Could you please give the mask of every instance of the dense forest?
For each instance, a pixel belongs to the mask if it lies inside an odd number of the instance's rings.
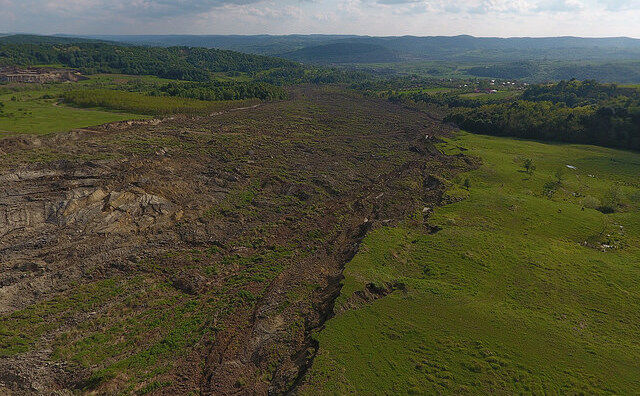
[[[36,38],[28,36],[20,40],[0,40],[0,65],[19,65],[23,66],[44,65],[59,65],[77,69],[86,74],[105,73],[112,73],[134,75],[150,75],[170,79],[211,83],[207,88],[210,92],[223,90],[214,73],[223,73],[233,77],[245,73],[253,82],[279,85],[307,83],[354,83],[372,78],[372,73],[346,68],[314,67],[279,58],[246,54],[225,50],[184,47],[149,47],[113,45],[108,43],[82,42],[69,43],[67,39],[55,39],[61,43],[46,43],[35,44]],[[247,96],[241,92],[252,91],[265,91],[265,85],[249,85],[236,83],[224,85],[225,95]],[[268,94],[261,92],[257,97],[272,95],[274,91]]]
[[[556,84],[529,87],[516,102],[483,105],[473,108],[460,107],[448,116],[448,120],[456,123],[461,127],[473,132],[493,135],[588,144],[630,149],[640,150],[640,93],[634,89],[620,88],[611,84],[600,84],[594,81],[563,81]]]
[[[640,83],[640,40],[624,38],[588,39],[567,37],[551,38],[479,38],[468,36],[444,37],[370,37],[319,35],[267,36],[93,36],[113,41],[102,41],[77,37],[14,35],[0,37],[0,63],[37,64],[62,64],[66,66],[80,68],[85,72],[114,72],[130,74],[151,74],[163,77],[206,82],[209,72],[235,71],[253,74],[275,68],[294,69],[297,74],[305,70],[298,62],[313,64],[338,64],[349,67],[370,68],[372,64],[402,74],[405,66],[418,62],[429,62],[420,68],[411,68],[414,74],[443,77],[441,67],[433,67],[433,62],[467,76],[506,79],[518,79],[534,83],[576,78],[581,80],[596,79],[603,82]],[[273,56],[278,58],[241,54],[234,51]],[[343,82],[345,78],[333,75],[331,81]],[[306,70],[307,83],[318,75],[310,76]],[[90,55],[84,62],[77,59],[84,55]],[[128,48],[122,52],[113,49]]]
[[[85,73],[118,73],[136,75],[152,75],[164,78],[197,81],[210,81],[212,72],[237,72],[254,73],[280,67],[297,67],[295,63],[283,59],[239,53],[231,51],[201,48],[179,47],[164,48],[156,47],[118,46],[104,43],[75,43],[71,44],[0,44],[0,65],[39,65],[57,64],[78,69]]]

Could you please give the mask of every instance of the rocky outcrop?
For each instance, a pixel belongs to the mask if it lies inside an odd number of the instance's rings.
[[[177,212],[175,206],[164,198],[150,194],[139,188],[135,187],[124,191],[108,191],[102,188],[89,189],[85,188],[75,189],[67,193],[66,199],[58,203],[47,217],[47,221],[62,227],[74,225],[81,227],[85,233],[96,233],[100,234],[121,232],[125,233],[138,232],[146,229],[155,223],[168,219]]]
[[[120,163],[105,164],[95,163],[71,164],[63,162],[46,166],[31,166],[0,174],[0,244],[0,313],[13,311],[50,293],[64,290],[72,279],[78,279],[98,273],[107,266],[117,266],[126,261],[126,257],[141,245],[136,239],[144,240],[146,234],[156,227],[169,226],[183,215],[178,206],[164,197],[150,193],[139,187],[129,184],[113,183],[119,172],[110,167]]]
[[[96,188],[78,188],[68,191],[62,199],[40,200],[32,196],[21,194],[17,195],[9,194],[0,199],[0,236],[7,235],[17,230],[35,229],[47,223],[62,227],[78,226],[84,234],[95,233],[100,234],[121,232],[126,233],[143,231],[159,221],[166,220],[176,213],[176,207],[172,203],[160,196],[149,194],[143,190],[135,187],[121,191],[108,191],[101,187]],[[12,178],[18,181],[37,176],[32,173],[24,173],[19,176],[14,174],[5,176],[5,180]]]

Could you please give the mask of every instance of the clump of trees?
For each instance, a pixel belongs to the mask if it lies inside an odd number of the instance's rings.
[[[160,95],[164,95],[210,101],[233,100],[256,98],[263,100],[267,100],[286,99],[288,95],[283,88],[264,83],[244,82],[227,82],[215,81],[217,82],[201,83],[174,82],[163,85],[151,94]]]
[[[549,181],[545,183],[543,187],[543,191],[544,195],[550,198],[553,197],[559,188],[562,187],[565,176],[564,168],[560,167],[555,173],[555,179]]]
[[[603,197],[602,204],[596,209],[606,214],[616,212],[623,203],[623,195],[621,190],[619,186],[615,185],[608,189]]]
[[[580,82],[570,81],[557,84],[531,87],[524,92],[520,100],[509,103],[488,104],[474,108],[457,108],[447,117],[447,121],[455,122],[461,127],[473,132],[492,135],[599,145],[604,146],[640,150],[640,92],[634,89],[625,89],[607,84],[599,84],[593,81]]]

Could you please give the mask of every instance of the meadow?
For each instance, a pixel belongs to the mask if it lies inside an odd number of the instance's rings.
[[[66,106],[60,103],[57,96],[61,94],[63,87],[54,86],[48,87],[41,87],[0,94],[0,101],[4,104],[2,113],[0,115],[0,135],[16,133],[43,134],[67,131],[72,129],[125,120],[147,118],[143,115],[121,112],[117,112],[94,109],[82,109]]]
[[[342,291],[336,303],[336,314],[316,336],[320,347],[302,394],[435,394],[637,394],[640,390],[640,345],[637,337],[640,332],[640,181],[640,154],[590,146],[550,144],[461,133],[440,146],[445,153],[477,156],[483,160],[479,169],[449,181],[448,205],[436,209],[426,221],[439,232],[429,233],[420,225],[421,212],[401,226],[377,228],[366,237],[357,256],[345,267]],[[395,292],[367,303],[353,296],[370,284],[380,290],[394,285]],[[605,214],[599,210],[605,205],[612,205],[615,213]]]

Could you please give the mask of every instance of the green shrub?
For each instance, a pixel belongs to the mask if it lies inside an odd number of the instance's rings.
[[[528,158],[524,160],[523,167],[526,172],[531,175],[533,174],[536,168],[535,164],[534,164],[532,159]]]
[[[623,202],[623,195],[621,191],[619,186],[612,186],[605,194],[603,198],[602,203],[598,210],[604,213],[613,213],[619,209]]]
[[[582,201],[582,205],[586,208],[592,209],[596,209],[601,206],[601,205],[600,201],[596,198],[592,196],[585,196]]]
[[[543,187],[543,195],[544,195],[550,198],[554,196],[561,184],[557,181],[550,181],[546,183],[545,183]]]

